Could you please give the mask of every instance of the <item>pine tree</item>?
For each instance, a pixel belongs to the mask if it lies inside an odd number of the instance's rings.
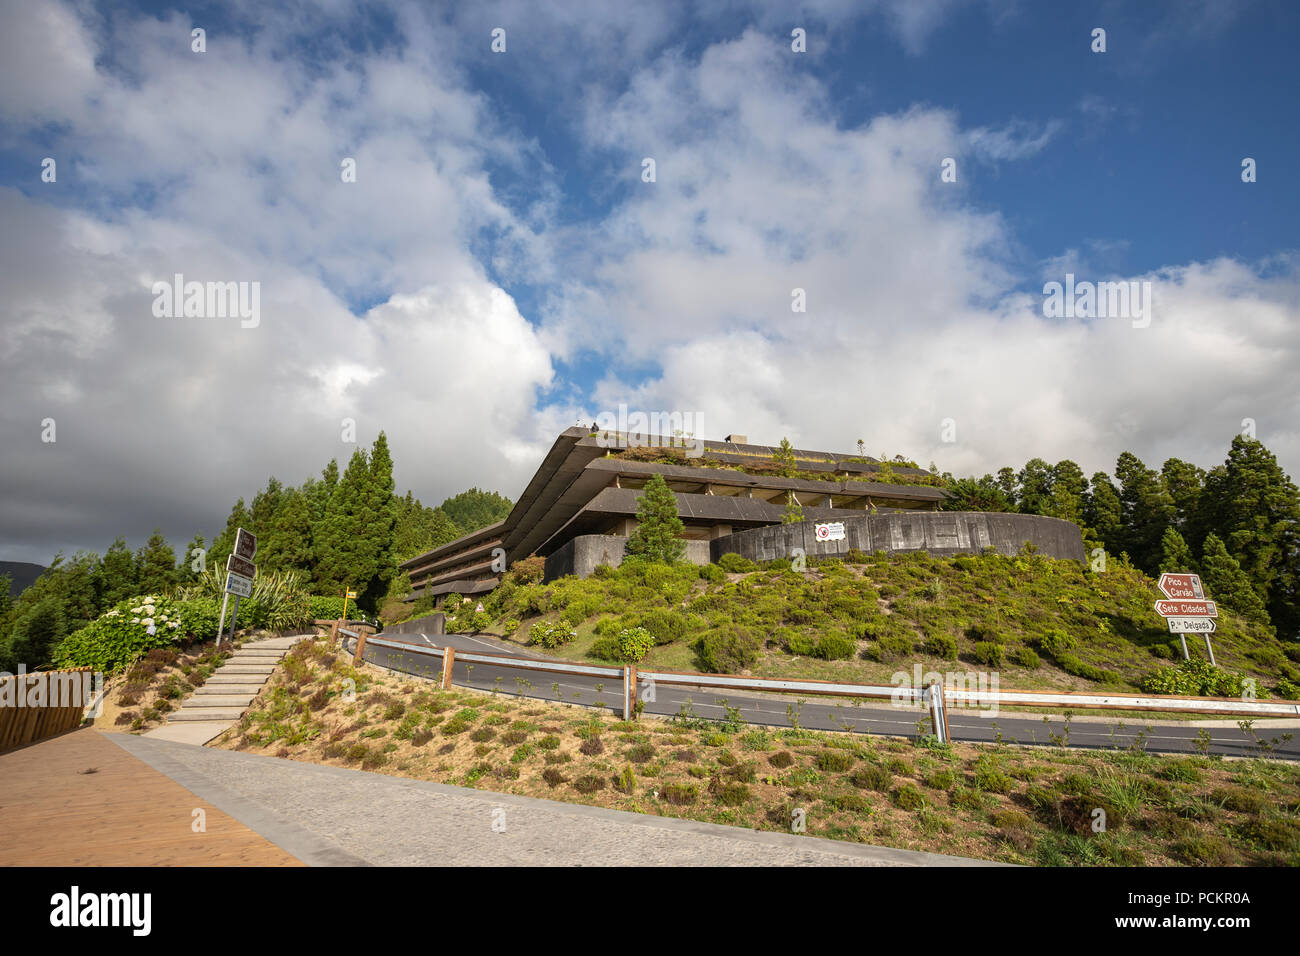
[[[1052,504],[1052,475],[1051,466],[1041,458],[1034,458],[1029,460],[1019,473],[1016,480],[1020,490],[1018,509],[1021,513],[1041,515],[1047,514]]]
[[[162,534],[160,529],[156,528],[145,545],[137,551],[135,562],[138,588],[142,594],[158,594],[168,591],[176,584],[176,555]]]
[[[1082,526],[1084,522],[1084,508],[1088,490],[1088,480],[1077,463],[1069,459],[1058,462],[1051,470],[1051,501],[1044,513],[1050,516],[1072,521]]]
[[[1117,555],[1122,551],[1122,528],[1121,505],[1119,495],[1110,478],[1105,472],[1096,472],[1092,479],[1090,492],[1085,500],[1084,517],[1086,525],[1096,533],[1109,553]]]
[[[1265,607],[1248,576],[1228,551],[1220,538],[1212,532],[1206,539],[1201,564],[1201,575],[1208,597],[1234,610],[1249,619],[1268,624],[1269,620]]]
[[[273,476],[268,481],[267,486],[254,497],[250,509],[250,524],[246,529],[258,537],[260,553],[262,539],[271,532],[274,522],[274,517],[280,506],[286,491],[279,480]]]
[[[798,523],[804,521],[805,517],[801,506],[793,492],[787,492],[787,502],[782,517],[782,523],[787,524]]]
[[[128,549],[123,538],[119,536],[101,558],[97,576],[97,587],[100,607],[107,609],[125,599],[139,594],[137,572],[132,554]]]
[[[313,549],[316,562],[316,593],[327,594],[341,593],[346,586],[364,590],[375,573],[374,556],[377,550],[372,548],[367,531],[370,477],[369,460],[365,451],[358,447],[354,452],[344,472],[332,494],[318,533],[314,536]]]
[[[1175,527],[1169,526],[1162,537],[1162,559],[1159,566],[1159,571],[1176,573],[1185,572],[1196,573],[1196,564],[1191,550],[1181,534]]]
[[[451,522],[460,530],[461,534],[467,534],[502,520],[508,515],[512,507],[510,499],[493,492],[483,491],[475,487],[449,498],[441,504],[440,509]]]
[[[676,497],[661,474],[655,474],[647,481],[642,494],[638,498],[637,527],[626,544],[627,556],[654,562],[671,564],[682,559],[685,552],[685,542],[679,537],[685,529],[679,517]]]
[[[1203,528],[1217,535],[1238,563],[1258,595],[1275,614],[1284,633],[1291,633],[1298,611],[1284,600],[1276,600],[1272,593],[1274,581],[1280,576],[1292,573],[1300,540],[1300,491],[1279,466],[1274,455],[1258,440],[1239,435],[1234,438],[1225,464],[1207,474],[1202,496],[1201,523]]]
[[[941,504],[941,508],[946,511],[996,512],[1008,512],[1013,510],[1011,504],[994,478],[987,474],[978,480],[973,478],[952,479],[948,475],[949,481],[945,489],[948,496]]]
[[[1176,458],[1169,458],[1161,468],[1161,480],[1175,508],[1173,523],[1186,539],[1195,534],[1194,524],[1199,508],[1199,500],[1206,475],[1205,470]],[[1200,545],[1204,535],[1189,539],[1189,544]]]
[[[782,437],[778,448],[774,451],[772,456],[777,464],[777,470],[779,475],[786,478],[793,478],[797,475],[798,466],[792,445],[786,437]]]
[[[1015,470],[1008,466],[1004,466],[997,472],[997,483],[1013,510],[1017,509],[1019,501],[1018,492],[1018,485]]]
[[[187,545],[183,552],[178,555],[178,562],[176,570],[176,581],[181,584],[188,584],[197,581],[202,571],[195,571],[194,565],[201,555],[202,563],[198,566],[204,570],[207,565],[207,550],[204,535],[196,534]]]
[[[1134,565],[1149,574],[1157,570],[1162,556],[1161,542],[1165,528],[1173,522],[1175,507],[1157,473],[1147,467],[1132,453],[1126,451],[1120,455],[1116,465],[1116,476],[1120,482],[1120,500],[1122,527],[1120,536],[1122,549],[1128,553]]]
[[[370,458],[369,477],[366,490],[367,537],[371,550],[370,555],[371,569],[359,598],[361,605],[372,610],[377,608],[378,602],[387,592],[389,584],[396,573],[396,562],[394,558],[394,536],[397,514],[397,505],[394,493],[393,463],[384,431],[380,432],[372,447]]]
[[[257,560],[259,571],[300,570],[310,576],[313,563],[312,536],[312,525],[309,504],[306,496],[299,490],[289,488],[281,494],[279,506],[273,516],[264,538],[260,539]]]
[[[252,517],[241,496],[232,508],[224,530],[215,538],[207,556],[207,565],[224,568],[228,557],[233,551],[238,529],[242,527],[250,531],[252,530]]]

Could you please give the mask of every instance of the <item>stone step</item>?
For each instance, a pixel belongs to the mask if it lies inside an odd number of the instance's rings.
[[[214,707],[229,707],[246,708],[252,701],[256,695],[250,694],[214,694],[201,697],[196,696],[187,699],[181,703],[181,710],[210,709]]]
[[[260,664],[225,664],[217,673],[229,675],[229,674],[262,675],[267,676],[274,672],[274,665],[268,664],[264,665]]]
[[[177,721],[224,720],[232,722],[239,720],[243,715],[245,708],[237,707],[220,707],[182,708],[169,714],[168,721]]]
[[[218,671],[208,678],[204,686],[223,684],[256,685],[260,687],[265,681],[264,675],[230,673],[224,674]]]
[[[209,682],[195,691],[194,697],[226,695],[245,695],[256,696],[262,689],[262,684],[242,682],[232,682],[214,683],[210,680]]]
[[[233,659],[244,657],[256,657],[272,659],[278,659],[284,656],[285,651],[276,649],[259,649],[244,647],[235,651],[231,657]]]

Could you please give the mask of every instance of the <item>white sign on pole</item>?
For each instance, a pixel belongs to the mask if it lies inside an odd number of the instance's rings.
[[[234,572],[228,572],[225,588],[226,593],[234,594],[240,597],[250,597],[252,593],[252,579],[245,577]]]
[[[1204,617],[1172,617],[1167,618],[1170,633],[1198,633],[1207,634],[1216,632],[1216,624],[1212,618]]]

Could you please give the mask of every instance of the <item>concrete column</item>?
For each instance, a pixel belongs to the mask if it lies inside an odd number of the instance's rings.
[[[709,532],[709,538],[710,540],[729,535],[733,532],[730,524],[717,524],[710,527]]]

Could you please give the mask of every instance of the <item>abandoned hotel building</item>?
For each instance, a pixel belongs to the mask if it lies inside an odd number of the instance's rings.
[[[652,475],[661,474],[675,495],[686,541],[686,559],[701,565],[730,552],[759,561],[791,556],[798,547],[807,555],[837,555],[850,551],[925,551],[938,555],[979,552],[987,546],[1012,555],[1028,541],[1048,557],[1085,559],[1080,529],[1070,521],[1032,515],[938,510],[946,495],[930,473],[910,465],[880,461],[864,456],[794,449],[795,477],[788,477],[791,463],[778,461],[776,447],[748,444],[745,436],[733,435],[722,441],[694,441],[689,456],[679,440],[605,432],[575,426],[559,435],[507,518],[402,563],[414,587],[410,597],[484,594],[497,586],[503,568],[533,554],[544,556],[546,580],[570,574],[586,576],[599,564],[619,565],[628,536],[635,530],[639,494]],[[788,501],[800,505],[804,521],[782,524]]]

